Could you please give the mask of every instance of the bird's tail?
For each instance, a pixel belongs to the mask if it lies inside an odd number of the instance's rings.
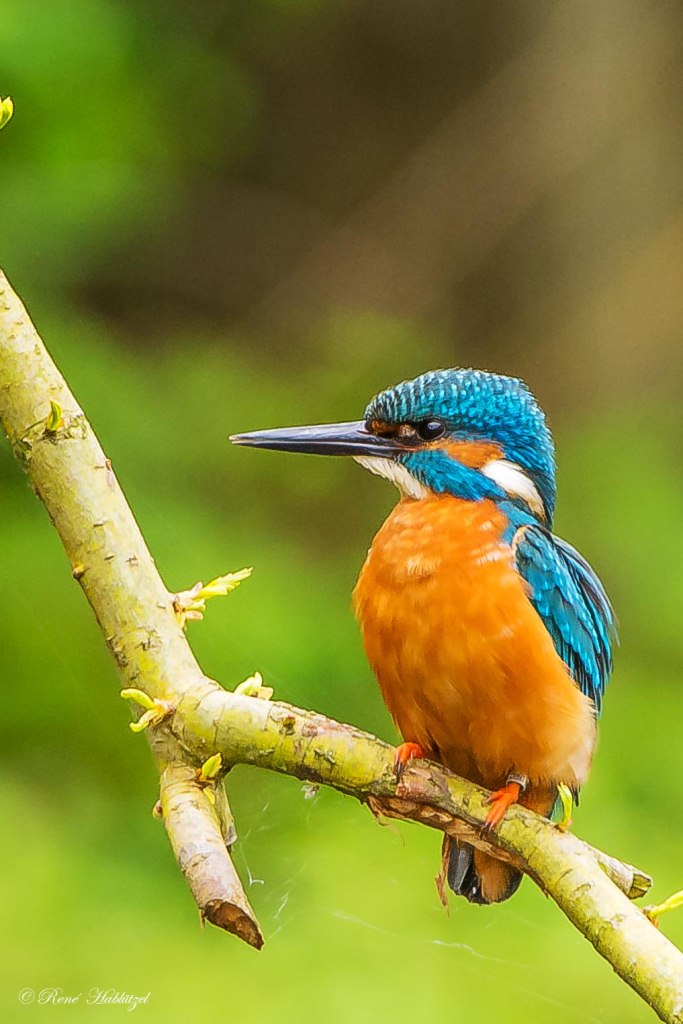
[[[448,884],[454,893],[464,896],[469,902],[477,904],[487,904],[504,901],[513,895],[519,886],[522,879],[522,872],[485,853],[453,838],[450,842],[446,876]]]

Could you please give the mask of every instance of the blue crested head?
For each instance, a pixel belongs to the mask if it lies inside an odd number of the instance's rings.
[[[551,524],[556,496],[554,446],[544,413],[523,380],[481,370],[457,368],[431,371],[382,391],[374,397],[365,410],[366,427],[372,432],[387,433],[397,429],[407,443],[412,427],[421,443],[410,450],[406,447],[398,457],[405,468],[430,490],[462,492],[464,497],[500,497],[495,484],[509,495],[525,498],[535,490],[542,506],[542,518]],[[476,475],[464,472],[461,467],[476,471]]]
[[[444,369],[426,373],[378,393],[366,408],[364,421],[261,431],[233,436],[234,443],[257,447],[320,454],[350,456],[369,470],[393,481],[407,498],[417,499],[432,493],[452,495],[472,501],[491,499],[498,502],[514,502],[539,520],[551,526],[555,502],[555,474],[553,442],[542,411],[522,380],[473,369]]]

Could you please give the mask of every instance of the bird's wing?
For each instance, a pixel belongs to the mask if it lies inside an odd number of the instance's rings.
[[[596,711],[600,712],[604,690],[612,668],[612,645],[615,638],[615,621],[613,611],[602,584],[588,563],[572,546],[561,540],[539,525],[527,525],[518,529],[513,538],[517,569],[529,586],[531,601],[553,639],[555,647],[581,691],[593,701]]]

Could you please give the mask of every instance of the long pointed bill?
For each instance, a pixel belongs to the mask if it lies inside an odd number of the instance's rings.
[[[235,444],[279,451],[288,451],[311,454],[347,456],[373,456],[389,458],[403,450],[394,439],[375,436],[367,431],[363,422],[355,422],[284,428],[232,435],[229,440]]]

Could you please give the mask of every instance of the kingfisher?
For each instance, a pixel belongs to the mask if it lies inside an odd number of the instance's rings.
[[[552,533],[556,494],[554,446],[544,413],[523,380],[476,369],[455,368],[431,371],[378,393],[368,404],[362,421],[256,431],[230,437],[235,444],[274,450],[348,457],[397,486],[401,496],[371,544],[352,597],[365,651],[403,743],[395,751],[399,773],[412,758],[429,758],[490,791],[486,829],[495,829],[510,806],[516,802],[546,817],[561,802],[564,825],[590,770],[604,690],[611,672],[615,625],[612,607],[598,576],[575,548]],[[476,904],[499,903],[514,894],[522,878],[521,871],[465,843],[445,837],[441,871],[451,889]]]

